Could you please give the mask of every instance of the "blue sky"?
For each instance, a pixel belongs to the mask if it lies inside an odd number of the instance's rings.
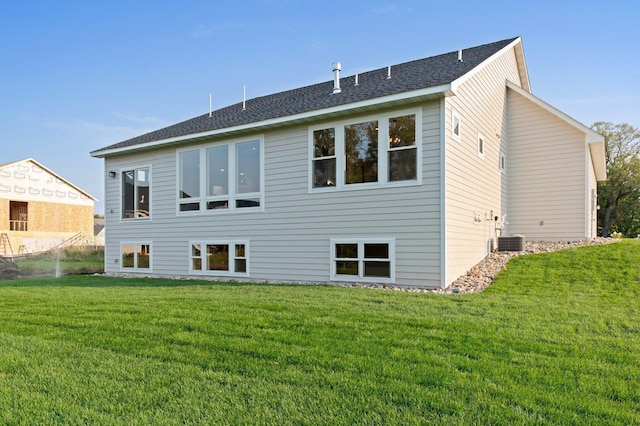
[[[103,213],[103,160],[90,157],[90,151],[208,112],[210,92],[213,96],[213,109],[241,101],[244,84],[249,98],[333,79],[331,62],[341,61],[343,76],[521,35],[533,93],[588,126],[597,121],[625,122],[640,128],[640,44],[639,5],[638,1],[476,1],[330,1],[259,0],[157,1],[111,1],[23,1],[3,2],[0,16],[0,164],[31,157],[98,198],[96,213]]]

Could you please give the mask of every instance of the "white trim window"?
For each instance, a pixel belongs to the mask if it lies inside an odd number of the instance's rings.
[[[501,150],[499,157],[499,168],[500,172],[505,173],[506,171],[506,155],[503,150],[502,152]]]
[[[453,139],[459,141],[461,140],[461,119],[459,114],[456,110],[452,110],[452,114],[451,129]]]
[[[374,239],[370,238],[359,239],[355,238],[347,239],[330,239],[331,263],[331,281],[344,281],[390,283],[395,282],[395,240],[391,238]]]
[[[421,151],[420,136],[421,122],[419,110],[410,110],[391,113],[384,115],[369,116],[356,120],[343,121],[309,128],[309,190],[313,192],[331,190],[357,189],[393,185],[413,185],[421,183]]]
[[[484,159],[484,155],[486,147],[486,139],[482,133],[478,132],[477,145],[477,152],[478,156],[482,159]]]
[[[238,241],[189,241],[190,259],[189,274],[203,275],[226,276],[249,276],[249,241],[238,240]]]
[[[150,200],[151,192],[151,166],[135,168],[121,170],[120,174],[122,183],[121,188],[121,220],[151,219],[151,204]]]
[[[145,272],[152,272],[152,244],[149,242],[120,242],[120,252],[121,256],[120,261],[120,271]]]
[[[253,140],[233,142],[177,151],[177,213],[181,214],[209,212],[264,210],[263,141],[261,137]]]

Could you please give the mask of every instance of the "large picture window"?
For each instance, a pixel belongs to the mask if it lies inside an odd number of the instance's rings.
[[[413,184],[420,183],[420,147],[418,133],[420,125],[418,112],[411,112],[371,117],[367,119],[341,122],[331,126],[326,126],[310,129],[310,190],[327,190],[354,189],[379,185],[398,184]]]
[[[220,242],[203,242],[190,242],[190,271],[192,274],[215,275],[229,275],[248,276],[248,241]]]
[[[341,281],[361,281],[389,283],[395,281],[395,244],[393,239],[331,239],[332,264],[331,279]]]
[[[177,195],[178,201],[178,212],[232,211],[242,209],[260,209],[263,205],[263,168],[262,143],[260,139],[240,142],[223,144],[189,150],[179,151],[177,155],[178,179]]]
[[[121,173],[122,179],[122,219],[149,219],[151,214],[150,205],[150,168],[138,168],[124,171]]]
[[[378,181],[378,121],[367,122],[348,125],[344,126],[345,160],[345,184],[352,184]]]

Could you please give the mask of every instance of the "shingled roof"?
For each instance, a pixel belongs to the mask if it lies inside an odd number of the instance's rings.
[[[463,61],[459,62],[457,51],[391,66],[391,78],[387,78],[388,67],[359,74],[357,87],[354,75],[340,79],[341,93],[332,94],[333,80],[300,88],[246,100],[244,110],[242,102],[225,107],[185,121],[130,139],[120,142],[92,152],[93,156],[102,156],[103,152],[114,150],[119,151],[154,142],[182,137],[187,138],[191,135],[230,128],[320,110],[417,90],[435,87],[453,82],[517,39],[512,38],[463,50]]]

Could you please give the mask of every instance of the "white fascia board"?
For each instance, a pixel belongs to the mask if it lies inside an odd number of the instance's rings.
[[[531,93],[532,92],[529,77],[522,41],[520,39],[520,42],[514,46],[514,49],[522,86],[523,89]]]
[[[442,85],[375,98],[328,108],[291,115],[214,130],[186,135],[118,148],[92,151],[90,155],[94,157],[103,158],[109,156],[138,150],[154,148],[175,143],[238,132],[282,125],[292,122],[303,121],[309,121],[317,117],[335,115],[343,112],[369,108],[373,106],[404,101],[440,94],[444,96],[451,94],[451,83]]]
[[[605,146],[605,141],[603,136],[595,131],[554,107],[515,84],[507,80],[506,85],[509,88],[558,118],[585,134],[585,143],[587,143],[591,152],[597,179],[599,181],[606,180],[606,169]]]
[[[507,51],[522,43],[521,42],[521,38],[519,36],[510,43],[495,53],[485,60],[480,64],[473,69],[462,76],[455,80],[451,84],[451,91],[456,92],[457,88],[466,81],[474,76],[481,71],[498,57],[502,55]],[[528,74],[527,76],[527,86],[528,84]],[[521,57],[524,59],[524,56]]]

